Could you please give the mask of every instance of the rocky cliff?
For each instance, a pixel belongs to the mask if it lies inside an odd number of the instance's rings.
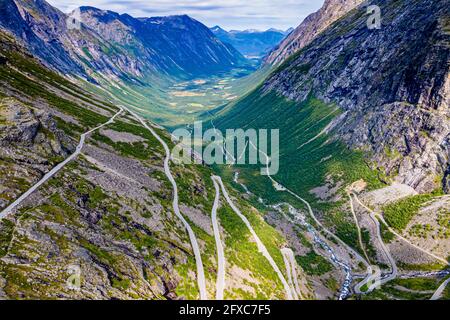
[[[69,53],[64,47],[63,43],[57,40],[57,37],[51,37],[47,36],[42,38],[34,32],[32,25],[33,16],[27,14],[23,9],[21,12],[15,2],[11,0],[0,0],[0,26],[5,30],[7,30],[26,43],[31,52],[35,53],[44,61],[46,61],[48,66],[58,67],[61,72],[66,73],[70,72],[74,74],[79,74],[83,73],[83,69],[77,62],[73,60]],[[57,21],[61,21],[62,14],[54,10],[50,17],[58,17]],[[49,25],[53,25],[57,22],[52,21]],[[36,5],[40,3],[36,1]]]
[[[363,0],[326,0],[323,6],[319,11],[312,14],[305,19],[300,26],[290,33],[288,37],[284,40],[265,57],[265,63],[275,65],[283,62],[292,55],[300,50],[310,43],[317,36],[333,23],[359,5],[365,1]]]
[[[50,67],[66,74],[78,75],[89,78],[97,73],[110,78],[120,78],[127,81],[131,78],[140,79],[146,76],[162,74],[187,78],[202,74],[226,71],[240,64],[245,64],[245,59],[233,48],[223,44],[202,24],[186,16],[150,19],[135,19],[128,15],[119,15],[113,12],[108,12],[89,7],[80,8],[81,15],[68,16],[50,5],[44,0],[1,0],[0,26],[21,39],[31,51]],[[74,28],[81,18],[80,28]]]
[[[260,58],[264,56],[281,42],[292,30],[287,32],[274,29],[269,29],[265,31],[251,30],[246,30],[242,31],[236,30],[232,30],[228,32],[217,26],[210,29],[222,42],[230,44],[245,56],[255,58]]]
[[[384,0],[372,2],[382,8],[382,26],[380,30],[368,30],[366,23],[368,16],[364,7],[357,8],[334,24],[277,70],[264,84],[264,91],[275,91],[292,100],[302,101],[312,94],[326,102],[337,104],[344,113],[333,125],[335,136],[354,148],[359,148],[371,153],[380,166],[389,174],[397,175],[398,180],[411,186],[422,192],[430,191],[442,184],[448,185],[449,150],[450,127],[449,90],[450,81],[449,68],[450,53],[449,40],[449,9],[446,1],[439,0],[427,1],[402,1]]]

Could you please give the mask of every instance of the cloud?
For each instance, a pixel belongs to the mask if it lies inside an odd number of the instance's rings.
[[[51,4],[66,12],[70,11],[80,6],[91,6],[106,10],[110,10],[122,13],[127,13],[136,17],[161,16],[183,14],[187,14],[209,26],[219,25],[226,29],[267,29],[273,27],[283,29],[298,26],[306,16],[320,8],[324,0],[213,0],[113,0],[109,1],[105,0],[46,0]]]

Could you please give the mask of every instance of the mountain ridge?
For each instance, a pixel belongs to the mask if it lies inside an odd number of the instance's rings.
[[[310,43],[318,35],[334,22],[359,5],[363,3],[366,0],[325,0],[323,6],[316,12],[310,15],[295,29],[290,32],[288,37],[281,42],[278,47],[275,48],[265,56],[264,63],[270,65],[276,65],[281,63]]]
[[[206,26],[187,16],[174,16],[166,18],[144,18],[136,19],[126,14],[120,15],[112,11],[105,11],[91,7],[83,7],[80,11],[82,20],[86,19],[79,30],[73,30],[67,26],[69,16],[54,8],[43,0],[34,1],[22,0],[2,0],[3,5],[8,14],[0,16],[0,24],[27,43],[35,54],[48,63],[50,68],[59,68],[59,71],[89,78],[97,72],[110,77],[117,77],[125,79],[142,78],[150,74],[154,75],[161,74],[190,78],[203,74],[226,71],[247,61],[235,50],[216,39]],[[108,23],[117,28],[116,33],[108,29]],[[15,23],[7,19],[13,16]],[[101,16],[103,20],[94,21]],[[126,45],[133,43],[131,48]]]
[[[282,74],[288,64],[282,65],[278,74],[267,80],[265,90],[275,89],[284,95],[296,100],[304,100],[310,91],[325,101],[337,101],[344,111],[367,110],[371,107],[380,109],[376,120],[363,121],[362,114],[353,121],[348,121],[352,116],[347,116],[336,128],[349,145],[361,148],[368,144],[375,147],[371,151],[378,155],[385,154],[384,148],[388,146],[403,155],[404,163],[394,165],[380,155],[377,160],[387,167],[389,172],[398,166],[402,181],[423,192],[430,191],[437,186],[432,177],[426,178],[426,172],[443,176],[448,166],[448,134],[450,129],[442,117],[448,117],[449,113],[449,48],[444,45],[450,36],[445,31],[445,22],[446,10],[442,1],[433,1],[434,8],[426,21],[420,10],[432,9],[415,1],[402,7],[404,11],[402,15],[385,17],[382,31],[376,30],[370,31],[365,24],[365,15],[355,22],[356,13],[342,20],[313,41],[312,46],[305,49],[304,53],[291,57],[290,73],[297,68],[297,80],[290,78],[290,89],[286,89]],[[400,112],[402,103],[410,105],[410,114],[415,114],[416,120],[411,119],[416,127],[408,130],[404,127],[406,139],[403,145],[394,139],[401,131],[397,125],[380,125],[378,121],[389,121],[392,115],[388,112]],[[323,68],[329,68],[317,78],[317,84],[307,85],[303,77],[318,73],[318,61],[323,61]],[[357,26],[351,38],[345,39],[335,35],[347,23]],[[321,48],[326,49],[320,53],[336,59],[334,69],[326,59],[316,57]],[[384,12],[391,11],[392,1],[375,2]],[[406,17],[421,21],[414,31],[410,31]],[[407,35],[400,50],[395,35],[401,32]],[[386,53],[376,49],[377,43],[390,48]],[[432,136],[419,138],[421,130],[428,132]],[[410,167],[416,167],[411,177],[407,172]],[[421,114],[423,109],[437,112],[429,114],[426,110]],[[358,12],[364,12],[366,8],[360,8]],[[342,46],[347,49],[340,53]],[[299,69],[304,66],[303,74]],[[330,81],[329,85],[321,88]]]

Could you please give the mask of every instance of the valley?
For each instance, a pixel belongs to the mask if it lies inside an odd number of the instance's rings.
[[[267,43],[265,32],[211,30],[188,15],[150,18],[139,18],[91,7],[80,8],[83,25],[78,31],[66,27],[67,15],[42,0],[3,0],[0,4],[0,256],[0,299],[256,300],[449,300],[450,244],[449,148],[450,142],[449,73],[450,49],[449,12],[444,0],[374,1],[386,13],[381,31],[367,28],[367,9],[361,1],[326,0],[322,9],[308,17],[295,31],[266,30],[278,34]],[[249,160],[253,152],[260,164],[226,164],[180,163],[172,153],[177,144],[174,129],[192,130],[195,121],[202,121],[204,133],[232,129],[279,130],[279,146],[252,141],[248,135],[239,159]],[[202,158],[194,145],[182,145],[191,158]],[[279,155],[279,170],[272,174],[268,168]],[[229,160],[225,145],[215,150]]]

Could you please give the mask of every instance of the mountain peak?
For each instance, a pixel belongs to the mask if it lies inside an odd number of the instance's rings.
[[[289,32],[289,36],[279,45],[279,47],[272,51],[265,59],[267,64],[277,64],[284,61],[294,53],[300,50],[307,45],[330,25],[364,2],[366,0],[326,0],[320,10],[308,16],[296,29]]]
[[[209,29],[213,32],[228,32],[226,31],[222,28],[219,26],[217,25]]]
[[[274,28],[270,28],[265,31],[267,32],[272,32],[281,33],[285,33],[285,31],[278,29]]]

